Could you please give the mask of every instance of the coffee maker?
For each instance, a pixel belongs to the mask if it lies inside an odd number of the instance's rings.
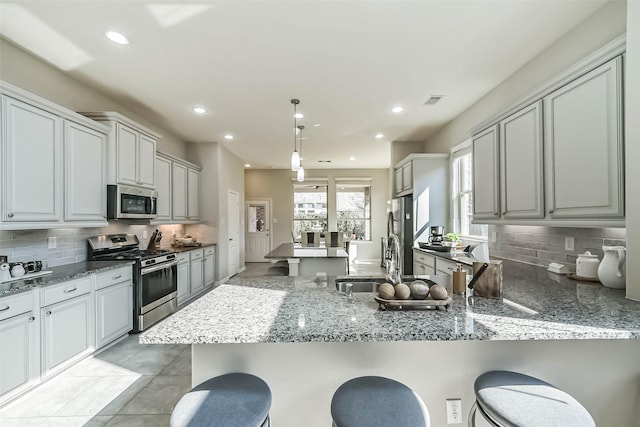
[[[429,244],[434,245],[441,245],[443,241],[444,230],[444,226],[431,226],[430,229],[430,235],[428,239]]]

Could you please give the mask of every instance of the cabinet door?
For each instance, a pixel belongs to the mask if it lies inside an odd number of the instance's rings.
[[[413,186],[413,172],[412,163],[413,162],[409,161],[402,166],[402,190],[405,191],[410,190]]]
[[[197,293],[202,290],[204,286],[203,273],[203,254],[201,249],[197,251],[193,251],[191,255],[190,270],[190,294],[192,295]]]
[[[196,170],[188,167],[188,194],[187,199],[188,203],[187,208],[187,219],[192,220],[199,220],[199,181],[200,173]]]
[[[500,181],[502,217],[506,219],[515,218],[544,218],[543,201],[543,172],[542,121],[542,102],[538,101],[530,106],[519,111],[500,122],[500,163],[501,177]]]
[[[178,264],[177,269],[177,299],[178,305],[184,301],[189,298],[190,292],[190,264],[188,261],[183,263]]]
[[[65,221],[105,221],[106,215],[106,135],[70,121],[65,121],[64,136],[65,167]]]
[[[2,321],[0,321],[0,364],[0,396],[12,390],[16,391],[22,386],[26,385],[33,379],[37,379],[39,374],[37,361],[37,328],[32,310]]]
[[[155,170],[156,176],[155,180],[156,184],[156,189],[158,193],[157,206],[157,220],[171,220],[172,195],[171,182],[171,172],[172,162],[166,158],[158,156],[156,159],[156,163]]]
[[[394,172],[395,193],[396,195],[402,192],[403,188],[403,183],[402,178],[403,180],[402,168],[397,168]]]
[[[99,348],[127,333],[133,328],[133,290],[131,280],[106,288],[96,291],[96,348]]]
[[[553,218],[609,218],[622,217],[624,213],[623,192],[622,103],[621,80],[621,59],[618,57],[579,78],[544,98],[545,120],[545,171],[548,215]]]
[[[65,362],[92,350],[92,331],[93,325],[90,294],[77,297],[41,309],[42,329],[42,348],[43,376],[47,376],[64,366]]]
[[[499,215],[498,209],[499,195],[498,191],[499,179],[499,170],[498,129],[497,125],[488,129],[473,137],[473,219],[496,219]]]
[[[172,168],[172,212],[174,220],[187,220],[187,167],[181,164],[174,162]]]
[[[215,280],[215,259],[214,255],[209,255],[204,258],[204,285],[208,287],[214,284]]]
[[[2,220],[15,222],[28,221],[62,221],[62,183],[63,175],[62,148],[63,120],[59,117],[25,103],[6,96],[2,96],[2,191]]]
[[[123,184],[138,185],[137,173],[138,155],[138,132],[120,123],[116,123],[116,137],[117,143],[116,150],[117,164],[116,162],[117,176],[117,182]]]
[[[156,149],[156,141],[153,139],[143,134],[139,134],[138,145],[138,185],[150,188],[155,188],[155,171]]]

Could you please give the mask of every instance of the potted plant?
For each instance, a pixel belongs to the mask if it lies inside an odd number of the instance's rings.
[[[460,235],[457,233],[453,232],[449,232],[444,235],[445,242],[443,243],[447,246],[456,247],[454,246],[459,246],[459,239]]]

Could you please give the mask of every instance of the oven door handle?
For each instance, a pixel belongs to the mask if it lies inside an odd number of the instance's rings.
[[[167,269],[178,264],[178,260],[177,260],[167,263],[163,263],[159,265],[143,268],[141,270],[141,275],[145,275],[154,272],[165,269]]]

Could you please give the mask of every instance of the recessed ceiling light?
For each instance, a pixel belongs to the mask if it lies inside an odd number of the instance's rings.
[[[394,113],[399,113],[404,111],[405,107],[400,105],[396,106],[395,106],[390,110]]]
[[[349,159],[350,161],[354,161],[356,158],[353,156],[352,155]]]
[[[107,38],[116,43],[122,45],[126,45],[130,44],[130,40],[125,36],[122,34],[118,32],[112,31],[107,31],[105,34]]]
[[[304,114],[300,113],[295,113],[294,116],[297,120],[298,119],[304,118]]]
[[[245,162],[244,167],[248,168],[252,166],[250,165],[252,164],[246,163]]]
[[[380,133],[377,133],[375,136],[376,139],[380,139],[384,137],[384,134]]]
[[[224,137],[224,139],[229,140],[233,140],[234,138],[235,137],[231,134],[225,134]]]
[[[312,126],[316,127],[320,127],[321,125],[322,124],[317,123]]]
[[[192,109],[193,112],[197,114],[205,114],[207,111],[204,107],[200,106],[194,106]]]

